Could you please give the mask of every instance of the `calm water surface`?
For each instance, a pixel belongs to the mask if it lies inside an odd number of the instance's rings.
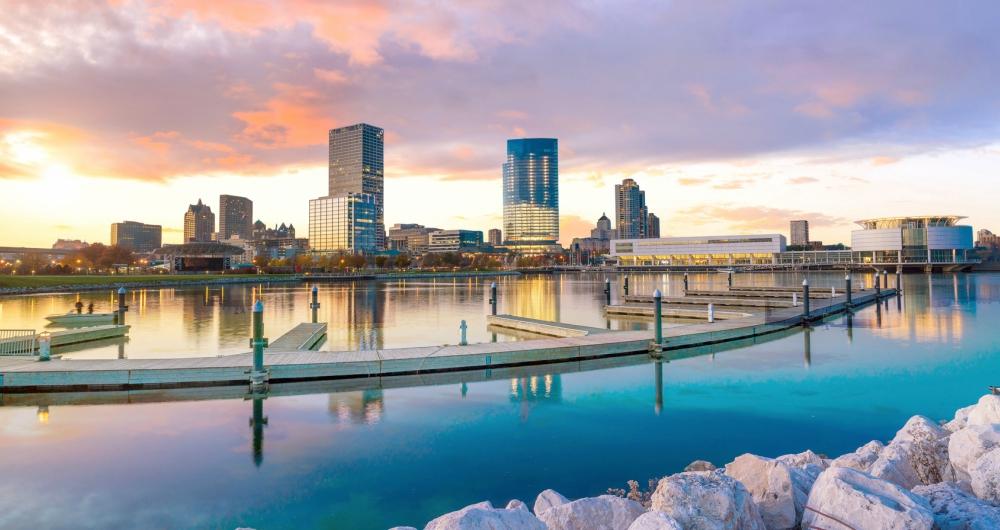
[[[807,449],[838,456],[874,438],[887,439],[913,413],[943,418],[982,395],[986,385],[1000,383],[1000,275],[994,274],[904,275],[905,296],[878,308],[864,308],[848,322],[844,316],[764,343],[658,363],[636,356],[595,365],[562,364],[489,374],[452,375],[411,388],[386,380],[384,388],[325,383],[263,400],[207,399],[144,403],[161,399],[152,393],[107,393],[88,402],[123,401],[119,404],[68,405],[62,398],[47,406],[7,395],[0,413],[0,528],[382,528],[399,524],[421,526],[435,515],[487,498],[499,505],[514,497],[530,502],[540,490],[550,486],[571,497],[599,494],[608,488],[675,472],[697,457],[722,464],[747,451],[770,456]],[[251,301],[263,293],[269,337],[308,319],[308,286],[168,289],[135,291],[128,316],[134,327],[128,342],[71,352],[76,358],[198,356],[245,351]],[[489,280],[450,280],[320,285],[320,319],[332,322],[327,350],[456,343],[458,321],[467,319],[472,341],[492,340],[484,319]],[[617,329],[646,327],[644,321],[605,321],[601,314],[603,276],[568,275],[501,279],[501,312]],[[0,327],[42,328],[44,315],[69,309],[77,295],[0,298]],[[632,275],[633,292],[680,291],[680,275]],[[801,275],[737,275],[737,283],[796,285]],[[80,294],[102,311],[111,305],[110,292]],[[811,275],[814,286],[841,285],[841,274]],[[692,283],[724,286],[724,274],[692,276]]]

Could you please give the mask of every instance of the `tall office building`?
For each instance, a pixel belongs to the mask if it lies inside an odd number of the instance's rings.
[[[333,198],[350,193],[371,195],[375,203],[376,217],[375,225],[376,235],[376,248],[381,250],[386,248],[386,234],[384,220],[384,133],[383,129],[364,123],[329,130],[329,180],[328,195]]]
[[[506,245],[516,251],[527,252],[547,252],[561,249],[557,243],[559,235],[558,178],[558,140],[550,138],[532,138],[528,139],[511,139],[507,141],[507,160],[503,165],[503,230]]]
[[[152,225],[131,221],[125,221],[111,224],[111,245],[130,249],[136,252],[143,253],[151,252],[161,247],[162,243],[162,227],[158,225]]]
[[[641,190],[636,182],[632,179],[624,179],[620,185],[615,185],[616,229],[618,239],[634,239],[647,237],[647,230],[648,212],[645,202],[645,192]]]
[[[488,243],[492,246],[496,247],[502,245],[502,231],[497,228],[493,228],[488,231]]]
[[[805,246],[809,244],[809,228],[807,220],[792,220],[790,223],[790,244],[793,245]]]
[[[251,200],[243,197],[228,195],[220,195],[219,220],[219,231],[218,240],[228,240],[237,237],[243,240],[253,239],[253,204]]]
[[[647,215],[645,227],[646,229],[643,238],[660,238],[660,219],[654,214],[650,212]]]
[[[211,241],[213,233],[215,230],[215,216],[208,205],[202,203],[200,198],[197,204],[190,205],[184,217],[184,242],[200,242]]]
[[[321,197],[309,201],[309,245],[313,252],[331,252],[340,251],[356,253],[376,252],[376,204],[373,195],[360,193],[349,193],[334,197]]]

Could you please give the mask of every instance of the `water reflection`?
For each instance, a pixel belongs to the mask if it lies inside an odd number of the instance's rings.
[[[382,420],[384,413],[384,397],[382,388],[374,388],[353,392],[333,393],[328,396],[327,408],[330,415],[340,423],[349,424],[359,424],[374,425]]]

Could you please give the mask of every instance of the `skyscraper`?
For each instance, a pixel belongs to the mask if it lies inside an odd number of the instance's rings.
[[[349,193],[332,197],[321,197],[309,201],[309,245],[313,252],[325,252],[344,251],[358,253],[375,251],[375,211],[376,207],[373,195],[360,193]]]
[[[790,245],[796,245],[805,246],[809,244],[809,229],[807,220],[792,220],[790,223]]]
[[[153,251],[161,247],[162,241],[162,227],[159,225],[150,225],[138,222],[130,221],[124,221],[120,223],[112,223],[111,228],[111,245],[128,248],[136,252],[144,253]]]
[[[646,229],[643,238],[660,238],[660,218],[651,212],[647,214]]]
[[[349,193],[371,195],[375,204],[375,213],[376,249],[386,249],[386,237],[384,219],[384,133],[383,129],[364,123],[329,130],[329,179],[328,196],[333,197],[343,196]]]
[[[502,245],[502,230],[495,228],[488,230],[488,243],[492,246],[496,247]]]
[[[620,185],[615,185],[615,206],[617,239],[634,239],[647,237],[647,231],[646,227],[648,212],[645,202],[645,194],[633,179],[624,179]]]
[[[560,249],[557,243],[559,236],[558,177],[558,140],[549,138],[531,138],[527,139],[508,139],[507,144],[507,160],[503,165],[503,230],[506,246],[521,252],[543,252]]]
[[[184,243],[194,241],[198,242],[211,241],[213,232],[215,231],[215,216],[208,205],[202,203],[200,198],[197,204],[190,205],[184,217]]]
[[[243,197],[228,195],[220,195],[219,226],[219,232],[218,239],[223,240],[231,239],[235,236],[243,240],[251,240],[253,233],[253,226],[252,222],[253,212],[253,204],[251,200]]]

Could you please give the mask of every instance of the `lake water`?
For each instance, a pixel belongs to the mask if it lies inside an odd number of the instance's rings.
[[[696,458],[722,465],[745,451],[769,456],[811,449],[834,457],[875,438],[886,440],[914,413],[944,419],[1000,381],[1000,274],[903,275],[904,297],[859,310],[849,322],[844,316],[755,345],[714,351],[658,364],[638,355],[599,365],[551,365],[490,374],[449,375],[441,384],[399,387],[432,380],[393,381],[384,388],[319,384],[300,393],[254,401],[236,398],[141,403],[158,398],[146,394],[111,393],[106,399],[130,404],[47,405],[7,399],[0,413],[0,528],[383,528],[399,524],[421,526],[434,516],[487,498],[499,505],[514,497],[531,503],[539,491],[550,486],[570,497],[600,494],[610,488],[676,472]],[[148,290],[130,294],[130,341],[70,353],[79,358],[198,356],[246,351],[249,308],[255,296],[263,296],[268,334],[272,338],[308,317],[308,285],[255,288],[251,286]],[[472,342],[493,339],[485,327],[489,278],[320,285],[320,319],[331,322],[328,350],[456,343],[460,319],[467,319]],[[601,314],[603,275],[559,275],[501,279],[501,312],[602,327],[609,325]],[[41,328],[45,314],[68,310],[76,296],[0,298],[0,327]],[[651,292],[655,286],[679,294],[680,275],[631,275],[634,293]],[[796,285],[803,277],[791,274],[738,274],[737,284]],[[842,284],[842,274],[811,274],[815,288]],[[691,284],[725,286],[724,274],[691,275]],[[110,307],[111,292],[81,293],[100,310]],[[610,321],[612,329],[644,327],[643,321]]]

